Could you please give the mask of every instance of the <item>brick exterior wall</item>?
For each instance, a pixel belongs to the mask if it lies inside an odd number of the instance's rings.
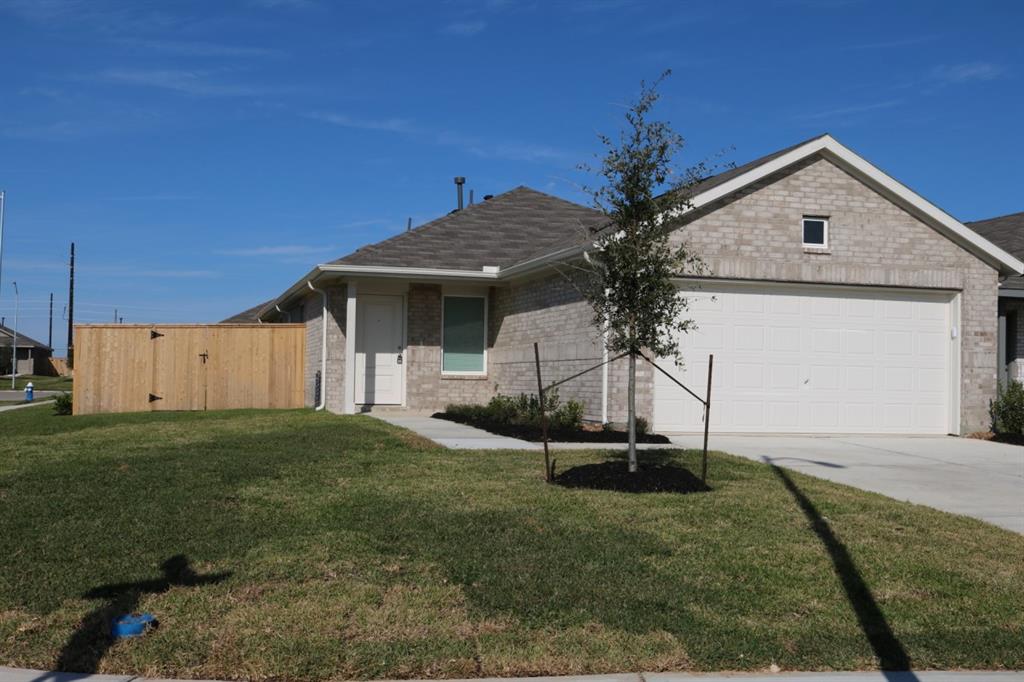
[[[408,314],[406,361],[406,403],[409,408],[425,410],[439,410],[451,403],[486,403],[494,394],[494,381],[490,375],[483,377],[442,377],[441,369],[442,286],[435,284],[413,284],[409,287],[407,304]]]
[[[341,285],[324,289],[328,295],[327,379],[324,386],[327,390],[327,409],[332,412],[341,413],[343,409],[346,331],[347,286]],[[306,328],[304,379],[305,404],[309,407],[315,406],[315,375],[321,369],[322,301],[319,294],[312,293],[305,297],[292,314],[292,321],[304,320]]]
[[[593,311],[575,289],[560,275],[554,274],[492,290],[490,325],[493,344],[489,359],[490,372],[494,376],[497,391],[504,394],[537,393],[537,385],[533,343],[539,343],[542,375],[545,385],[565,378],[600,363],[603,358],[600,332],[592,325]],[[574,399],[584,403],[586,420],[600,420],[602,415],[602,371],[595,370],[562,385],[558,389],[561,400]],[[627,408],[628,363],[623,358],[609,366],[609,421],[624,421]],[[637,369],[638,414],[650,420],[653,410],[652,369],[642,362]]]
[[[675,236],[704,257],[714,276],[723,278],[950,289],[961,291],[961,427],[964,434],[989,427],[988,402],[996,391],[997,317],[998,272],[830,162],[818,156],[747,188],[722,203],[704,208]],[[806,253],[802,246],[801,218],[806,214],[830,217],[828,253]]]

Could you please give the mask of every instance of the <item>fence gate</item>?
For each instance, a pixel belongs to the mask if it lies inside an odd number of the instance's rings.
[[[268,325],[76,325],[74,414],[105,412],[203,410],[246,408],[290,408],[303,406],[304,326],[299,324]]]

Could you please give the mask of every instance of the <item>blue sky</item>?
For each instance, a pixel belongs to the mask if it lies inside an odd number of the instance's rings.
[[[63,351],[67,244],[77,243],[76,320],[109,321],[116,306],[126,321],[215,321],[279,293],[314,265],[403,230],[408,216],[418,225],[453,208],[455,175],[465,175],[477,197],[523,184],[582,202],[576,165],[598,151],[596,132],[615,132],[640,80],[672,68],[658,112],[689,140],[683,165],[731,147],[726,159],[739,163],[826,131],[963,221],[1024,210],[1022,103],[1024,3],[1016,2],[873,2],[869,0],[766,0],[762,2],[649,2],[614,0],[357,3],[304,0],[174,1],[116,0],[0,0],[0,187],[9,193],[0,316],[13,317],[12,279],[20,284],[24,332],[46,341],[46,297],[56,293],[55,347]]]

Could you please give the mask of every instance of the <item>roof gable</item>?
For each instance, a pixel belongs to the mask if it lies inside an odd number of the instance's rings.
[[[31,347],[43,350],[52,350],[51,347],[23,334],[22,332],[17,332],[17,342],[19,348],[27,347]],[[14,330],[3,325],[0,325],[0,347],[12,347],[15,334]]]
[[[941,234],[1006,275],[1018,275],[1024,272],[1024,262],[988,240],[915,192],[826,134],[812,139],[782,152],[764,157],[733,171],[747,169],[740,173],[728,172],[729,178],[698,189],[692,200],[692,210],[705,206],[811,156],[821,155],[930,226]]]

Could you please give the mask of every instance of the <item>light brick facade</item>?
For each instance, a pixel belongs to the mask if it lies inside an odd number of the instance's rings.
[[[961,429],[965,433],[989,428],[988,403],[996,389],[997,317],[997,271],[829,161],[816,156],[742,190],[718,205],[706,207],[676,235],[705,259],[715,277],[739,279],[945,289],[961,291]],[[801,219],[805,215],[829,216],[829,247],[826,253],[808,253],[802,246]]]
[[[997,271],[823,157],[812,157],[697,212],[675,236],[704,258],[715,278],[938,289],[961,292],[961,427],[964,433],[988,428],[988,402],[996,391]],[[537,392],[532,343],[539,342],[545,384],[568,376],[602,361],[599,332],[593,327],[591,309],[561,276],[551,271],[534,278],[492,286],[489,291],[487,376],[483,377],[443,377],[441,373],[441,312],[443,285],[412,282],[405,290],[407,304],[406,403],[412,409],[439,409],[453,402],[484,402],[497,393]],[[345,287],[330,290],[328,409],[341,412],[344,381],[345,327]],[[583,401],[588,419],[601,418],[602,372],[598,369],[559,388],[562,398]],[[312,376],[319,369],[320,297],[306,298],[303,318],[307,324],[307,402],[312,402]],[[829,248],[824,252],[809,252],[802,247],[801,218],[809,214],[829,217]],[[609,368],[609,420],[622,421],[626,405],[626,360],[620,360]],[[641,361],[638,365],[638,414],[649,419],[653,412],[653,370]]]
[[[440,410],[450,403],[486,403],[494,394],[494,381],[490,375],[483,377],[467,376],[443,377],[441,371],[442,286],[437,284],[413,284],[409,287],[407,307],[408,311],[406,389],[406,400],[409,407],[415,409]]]
[[[345,285],[324,288],[328,296],[327,377],[321,389],[327,388],[327,410],[342,413],[345,367],[347,289]],[[305,404],[309,407],[315,406],[315,376],[321,369],[322,325],[322,300],[320,294],[312,293],[304,298],[298,307],[291,311],[291,320],[304,321],[306,326],[304,381]]]
[[[601,334],[592,323],[593,311],[577,292],[560,274],[548,274],[542,277],[493,290],[490,322],[493,345],[489,360],[490,371],[494,375],[497,391],[504,394],[537,393],[537,382],[533,343],[538,343],[544,385],[569,377],[603,361]],[[586,419],[601,420],[602,372],[599,368],[564,384],[557,389],[562,400],[574,399],[584,403]],[[626,413],[628,362],[624,359],[611,363],[608,374],[609,392],[608,417],[610,421],[624,421]],[[650,420],[653,410],[652,369],[642,361],[637,370],[638,414]]]

